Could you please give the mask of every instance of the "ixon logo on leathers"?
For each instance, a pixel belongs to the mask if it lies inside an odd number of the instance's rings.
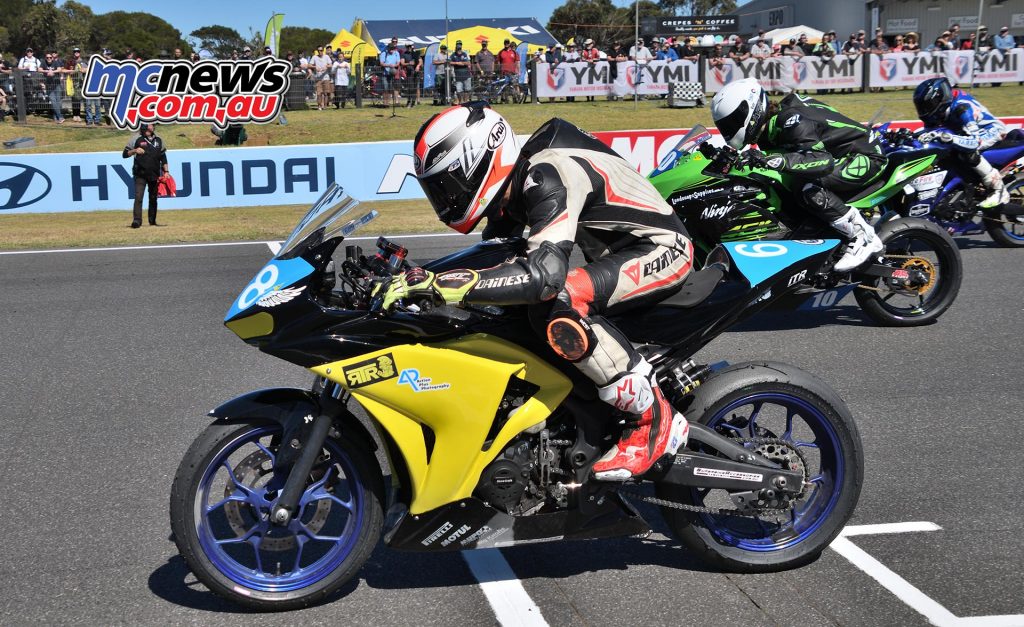
[[[265,58],[253,61],[184,61],[158,60],[139,63],[133,60],[113,61],[94,54],[90,60],[85,79],[83,93],[87,98],[111,98],[110,119],[120,129],[137,128],[144,123],[211,123],[221,127],[236,123],[268,123],[278,116],[288,87],[291,65],[284,60]]]

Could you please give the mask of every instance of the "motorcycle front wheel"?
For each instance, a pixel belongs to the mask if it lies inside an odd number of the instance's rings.
[[[994,209],[991,215],[985,215],[985,223],[986,229],[993,241],[1005,247],[1024,247],[1024,216],[1007,216]],[[1012,203],[1024,205],[1024,174],[1006,184],[1006,188],[1010,195]]]
[[[275,466],[282,430],[280,424],[252,419],[227,424],[213,423],[192,444],[178,468],[171,491],[170,514],[175,543],[195,576],[213,592],[241,605],[260,610],[290,610],[316,604],[337,591],[357,573],[374,548],[381,534],[383,485],[379,466],[370,453],[349,442],[328,437],[309,477],[300,501],[299,512],[286,527],[270,524],[269,515],[288,475]]]
[[[933,222],[916,218],[901,218],[886,222],[877,228],[877,235],[883,241],[882,263],[905,271],[922,273],[928,280],[913,287],[896,287],[880,277],[863,278],[853,293],[862,310],[876,322],[885,326],[918,326],[932,323],[950,308],[958,293],[963,275],[962,259],[958,247],[947,232]]]
[[[816,378],[790,365],[773,362],[738,364],[721,371],[697,389],[690,404],[680,408],[689,419],[701,423],[780,464],[804,469],[805,492],[786,506],[775,505],[753,517],[718,512],[737,508],[728,491],[663,484],[656,485],[657,496],[671,501],[709,509],[715,512],[697,512],[662,506],[662,513],[674,535],[689,549],[714,566],[727,571],[749,573],[773,572],[798,567],[816,559],[838,534],[852,515],[862,487],[864,458],[859,434],[848,408],[833,390]]]

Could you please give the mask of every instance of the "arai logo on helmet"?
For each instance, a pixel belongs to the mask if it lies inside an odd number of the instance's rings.
[[[489,134],[488,139],[487,148],[492,151],[502,144],[507,134],[507,125],[503,120],[496,123],[492,128]]]

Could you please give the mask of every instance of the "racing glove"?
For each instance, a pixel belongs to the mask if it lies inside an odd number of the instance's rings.
[[[953,135],[948,132],[928,131],[918,135],[918,140],[922,143],[930,143],[938,141],[938,142],[949,143],[953,141]]]
[[[479,277],[478,272],[471,270],[452,270],[437,274],[416,266],[401,275],[395,277],[388,283],[382,283],[374,290],[373,297],[383,294],[382,309],[389,309],[398,301],[411,296],[435,296],[446,304],[461,304],[470,290],[476,285]]]

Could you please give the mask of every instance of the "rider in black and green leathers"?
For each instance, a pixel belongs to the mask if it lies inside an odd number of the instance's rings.
[[[723,137],[732,148],[738,150],[755,143],[760,150],[748,150],[741,154],[751,167],[765,167],[791,175],[801,182],[799,192],[806,206],[844,236],[848,242],[845,254],[833,267],[837,271],[846,272],[866,262],[871,255],[882,250],[883,244],[861,214],[845,202],[880,176],[886,165],[881,149],[868,128],[839,113],[832,107],[809,97],[792,93],[775,105],[768,102],[767,94],[754,78],[733,81],[724,87],[712,100],[712,116]]]
[[[777,112],[771,115],[757,142],[760,149],[771,154],[768,158],[771,167],[805,179],[812,185],[804,188],[803,195],[807,204],[830,222],[840,219],[848,210],[843,200],[865,188],[880,175],[887,164],[877,141],[873,139],[867,127],[846,117],[830,106],[808,97],[792,93],[779,102]]]

